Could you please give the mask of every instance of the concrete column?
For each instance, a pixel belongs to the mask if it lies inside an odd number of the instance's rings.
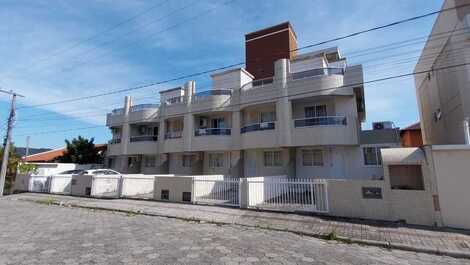
[[[239,195],[240,193],[240,199],[239,197],[240,203],[240,208],[244,208],[244,209],[248,208],[249,204],[249,195],[248,186],[248,182],[246,178],[242,178],[244,179],[240,179],[240,187],[239,185],[240,190]]]
[[[229,172],[230,176],[237,178],[243,177],[243,164],[242,151],[240,150],[232,150],[234,151],[230,151],[230,165]]]
[[[281,98],[277,100],[276,105],[277,124],[276,124],[278,133],[279,133],[278,141],[281,146],[290,146],[292,142],[292,107],[291,103],[288,98],[288,91],[287,80],[290,70],[290,61],[287,59],[280,59],[275,62],[275,85],[279,87],[281,91]]]
[[[129,115],[130,109],[132,105],[132,99],[130,96],[126,96],[125,99],[124,104],[123,119],[121,137],[121,154],[123,155],[121,163],[120,171],[124,173],[128,172],[127,163],[127,154],[128,146],[130,138],[130,132]]]
[[[232,149],[237,149],[235,150],[241,149],[241,136],[240,132],[241,126],[241,112],[238,110],[234,110],[232,113],[232,122],[231,120],[232,126],[231,134],[232,142]]]
[[[187,106],[186,110],[187,110],[185,114],[184,114],[183,137],[184,147],[184,151],[190,152],[192,149],[192,139],[194,136],[194,116],[192,112],[192,97],[195,91],[195,81],[189,81],[185,83],[185,94],[186,106]]]
[[[160,118],[159,119],[159,126],[158,145],[158,149],[160,153],[164,153],[165,151],[164,145],[165,141],[166,123],[166,104],[163,102],[160,103],[159,114]]]

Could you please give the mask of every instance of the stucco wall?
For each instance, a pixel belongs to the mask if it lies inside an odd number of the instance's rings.
[[[436,176],[440,206],[444,225],[452,227],[470,229],[470,194],[469,190],[470,186],[470,147],[466,146],[433,146],[431,151],[434,164],[434,168]]]
[[[182,202],[183,197],[183,192],[192,192],[193,178],[191,177],[155,177],[155,185],[154,200],[161,200],[161,190],[169,190],[169,201],[176,202]]]

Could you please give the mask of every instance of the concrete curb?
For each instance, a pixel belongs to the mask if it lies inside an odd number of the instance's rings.
[[[470,252],[453,251],[431,248],[426,248],[391,242],[385,241],[368,240],[364,239],[352,238],[341,236],[336,236],[332,239],[328,239],[328,234],[314,233],[284,228],[279,228],[263,225],[254,225],[238,222],[233,222],[219,221],[208,219],[192,217],[185,217],[173,215],[153,213],[137,210],[130,210],[108,207],[92,206],[74,203],[65,203],[61,201],[56,201],[48,203],[48,205],[52,205],[102,211],[115,212],[130,214],[176,219],[189,222],[208,223],[218,225],[236,225],[246,227],[262,229],[273,231],[293,233],[302,236],[306,236],[326,240],[333,240],[344,243],[354,243],[363,245],[379,247],[389,249],[393,249],[421,253],[447,256],[462,259],[470,259]],[[43,200],[24,198],[20,198],[16,200],[46,204]]]

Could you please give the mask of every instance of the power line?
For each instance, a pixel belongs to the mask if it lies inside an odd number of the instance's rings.
[[[463,64],[450,65],[443,67],[435,68],[431,70],[427,70],[402,74],[398,75],[384,77],[367,81],[359,82],[354,83],[350,84],[327,88],[301,92],[289,95],[285,95],[248,101],[241,103],[235,103],[224,106],[217,107],[204,109],[200,109],[196,112],[197,111],[187,111],[169,115],[164,116],[165,119],[176,117],[179,117],[185,114],[200,113],[221,109],[225,109],[231,107],[254,104],[259,103],[264,103],[279,99],[299,96],[312,94],[316,94],[327,91],[339,89],[352,88],[358,86],[362,86],[366,84],[376,83],[396,79],[434,72],[461,67],[468,65],[470,65],[470,63],[461,63]],[[106,125],[99,125],[97,126],[93,126],[78,128],[74,128],[62,130],[46,131],[34,133],[30,133],[16,136],[21,136],[43,134],[47,134],[60,132],[64,132],[94,128],[107,127]],[[134,120],[133,122],[151,121],[154,119],[147,119]]]
[[[52,58],[62,53],[66,52],[82,45],[83,44],[95,39],[107,33],[111,32],[124,25],[131,22],[136,20],[136,19],[169,2],[169,0],[166,0],[152,6],[149,8],[114,25],[104,30],[71,44],[70,46],[57,50],[53,52],[48,56],[34,62],[33,64],[41,63],[47,61]]]
[[[72,102],[76,101],[105,96],[109,95],[137,90],[167,83],[185,79],[205,74],[211,73],[216,71],[228,69],[234,67],[240,66],[245,64],[245,62],[241,62],[233,64],[190,74],[183,75],[178,77],[172,78],[165,80],[138,86],[122,89],[110,91],[93,95],[82,97],[73,98],[65,100],[41,104],[33,105],[26,107],[21,108],[42,107],[40,106],[54,105]],[[470,5],[470,4],[465,4],[456,6],[431,12],[421,15],[397,21],[383,25],[374,27],[367,29],[348,34],[328,40],[315,43],[301,47],[290,50],[289,52],[299,51],[302,50],[345,39],[361,35],[367,33],[395,26],[417,20],[434,15],[456,9],[465,7]]]

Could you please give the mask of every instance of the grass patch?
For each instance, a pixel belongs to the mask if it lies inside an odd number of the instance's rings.
[[[43,198],[35,201],[38,202],[36,203],[50,205],[58,203],[58,202],[55,198],[51,197],[46,197],[48,198]]]

